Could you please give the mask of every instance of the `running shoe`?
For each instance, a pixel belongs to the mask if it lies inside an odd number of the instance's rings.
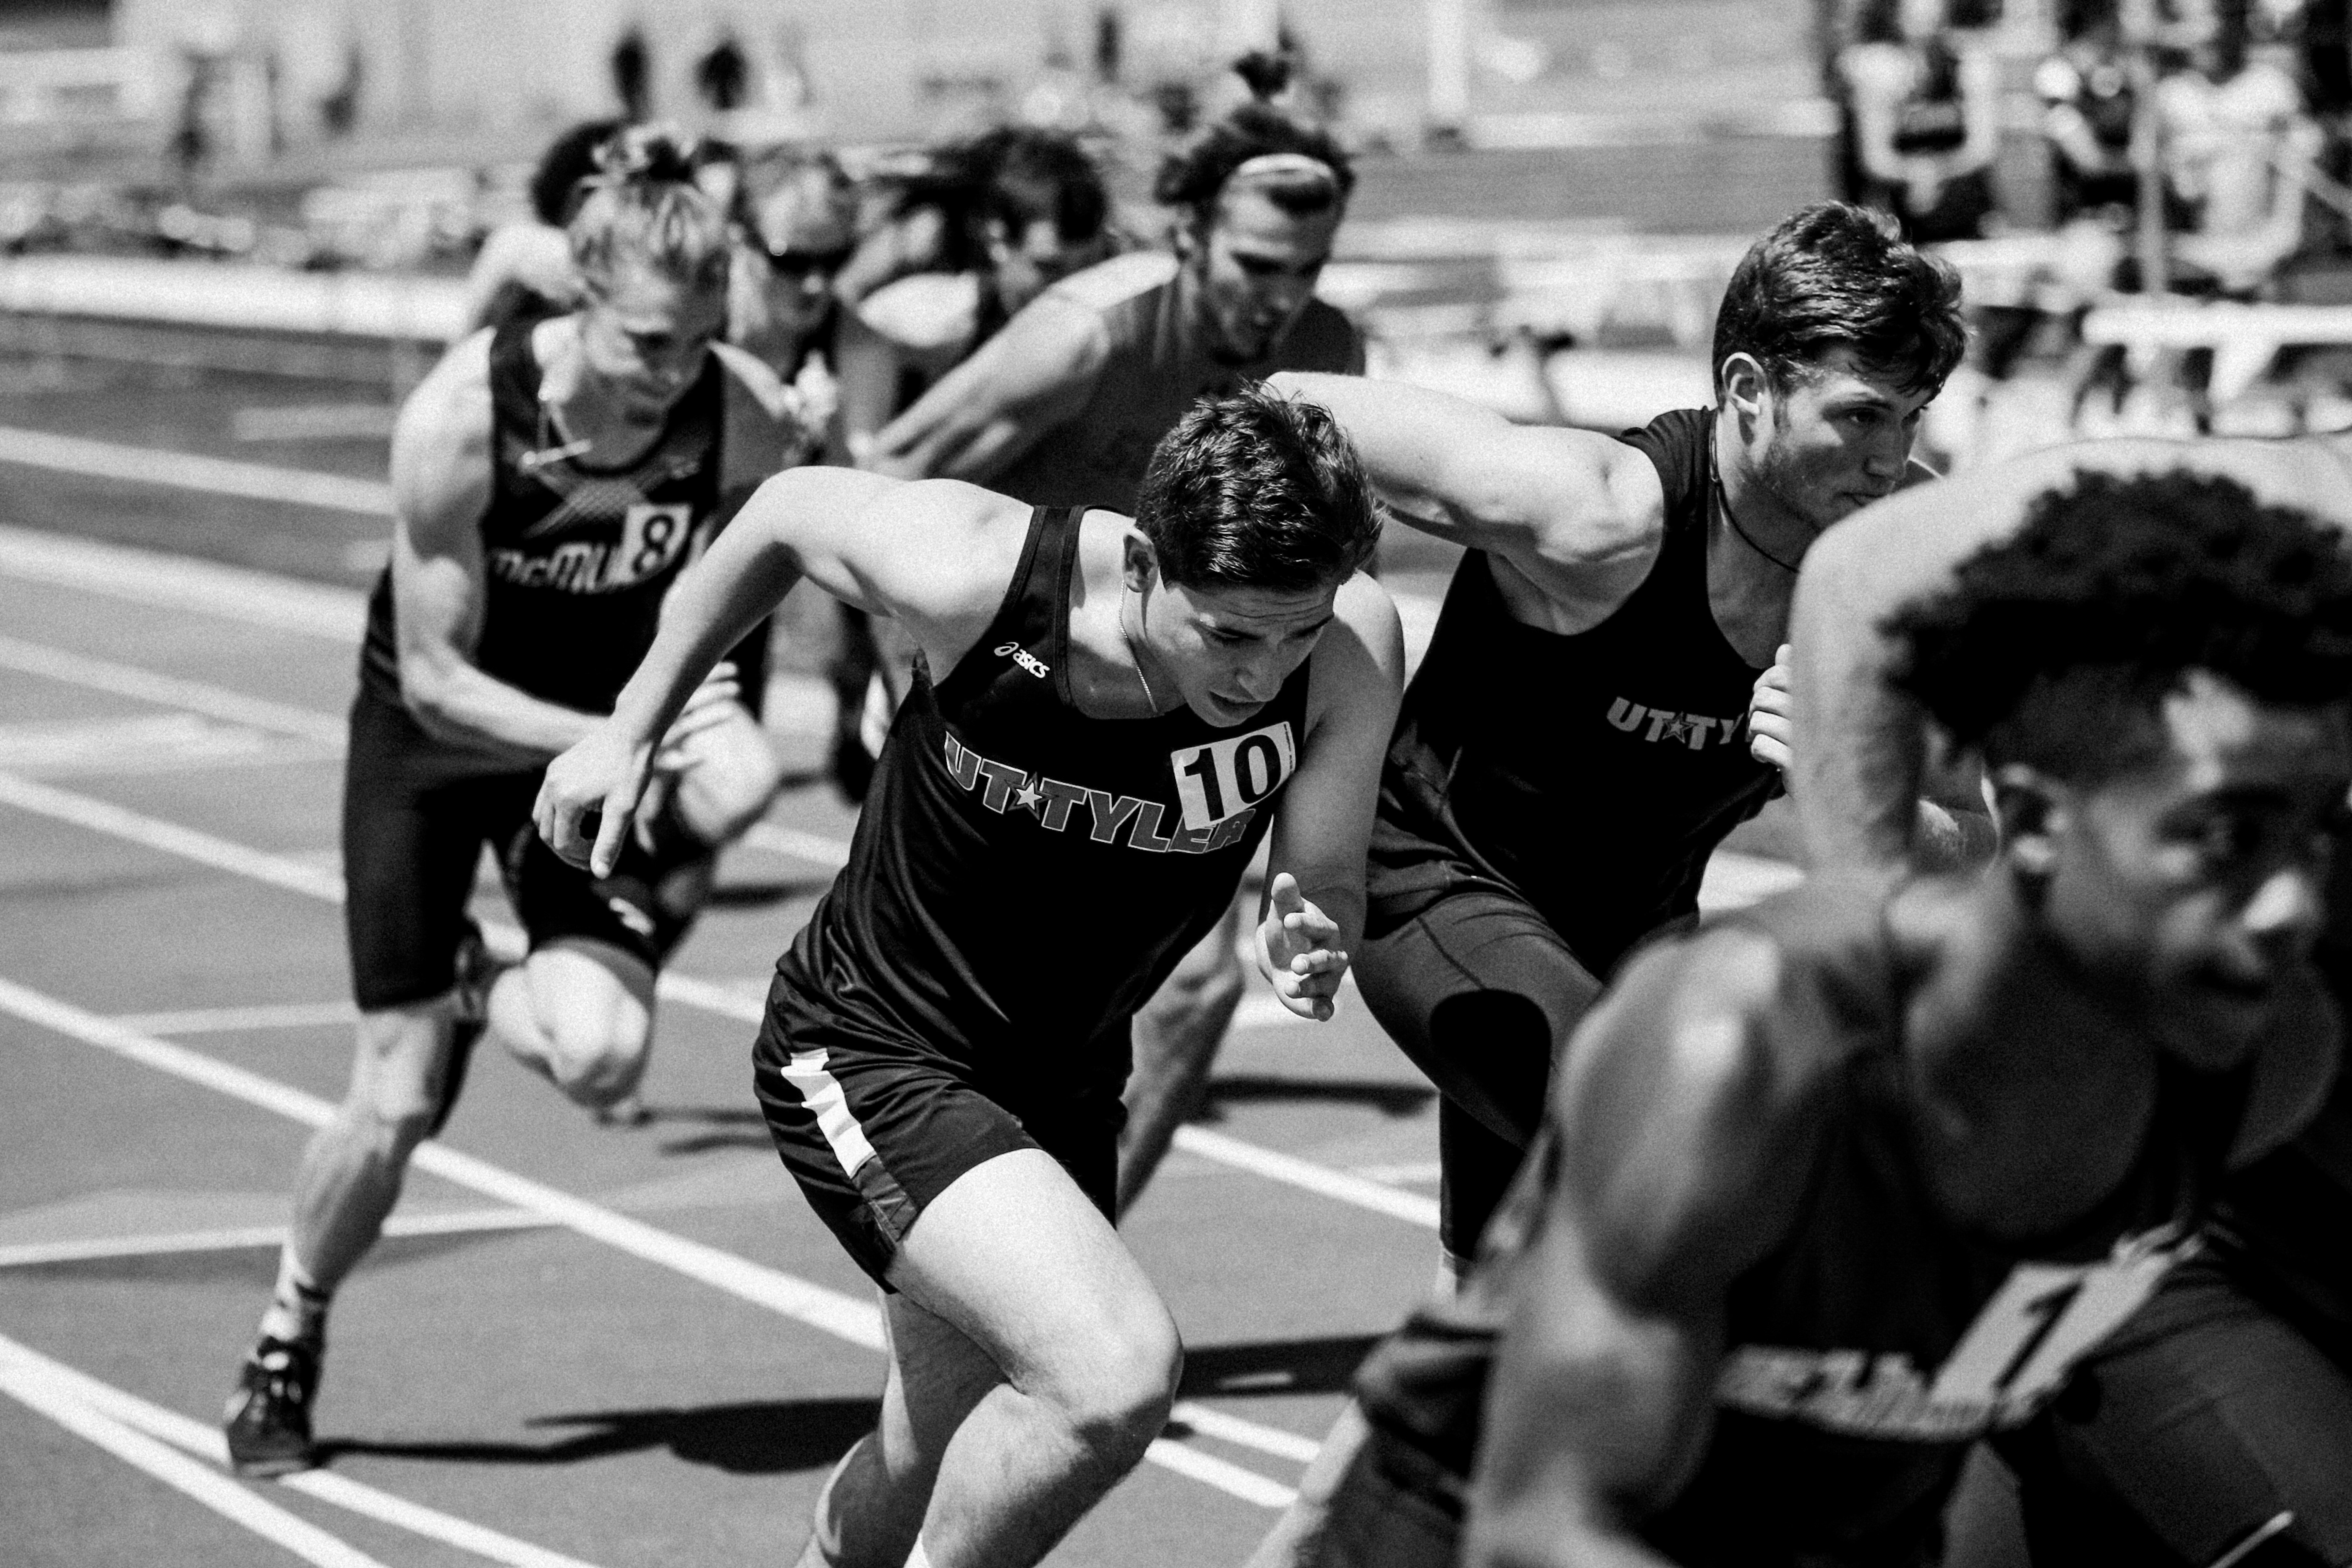
[[[504,967],[491,955],[478,925],[468,920],[453,960],[456,1008],[448,1055],[438,1103],[427,1135],[437,1137],[449,1119],[465,1081],[474,1048],[487,1027],[488,991]]]
[[[313,1462],[310,1407],[320,1381],[322,1346],[316,1342],[292,1342],[263,1337],[242,1365],[237,1388],[228,1400],[225,1416],[225,1437],[233,1469],[242,1476],[268,1477],[310,1468]]]

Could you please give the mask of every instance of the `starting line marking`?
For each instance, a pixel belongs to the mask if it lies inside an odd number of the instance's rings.
[[[208,457],[195,454],[129,445],[22,428],[0,427],[0,462],[110,480],[170,487],[374,517],[391,517],[394,495],[388,484],[325,473]]]
[[[856,1344],[879,1352],[885,1346],[879,1310],[868,1302],[644,1223],[428,1139],[411,1156],[414,1166],[640,1259]],[[0,977],[0,1009],[35,1025],[311,1126],[324,1125],[336,1113],[329,1103],[293,1087],[150,1035]],[[1237,1465],[1161,1438],[1151,1443],[1146,1459],[1263,1507],[1286,1508],[1296,1490]],[[1297,1438],[1274,1428],[1257,1428],[1260,1447]],[[1257,1425],[1222,1416],[1218,1424],[1230,1431]]]
[[[0,1340],[0,1392],[215,1512],[319,1568],[385,1568],[381,1563],[175,1448],[95,1408],[63,1390],[50,1368],[12,1341]]]
[[[222,1467],[227,1462],[225,1442],[216,1429],[125,1392],[0,1335],[0,1378],[13,1375],[60,1405],[73,1405],[131,1432]],[[310,1470],[277,1479],[274,1483],[352,1511],[516,1568],[592,1568],[591,1564],[526,1542],[325,1470]],[[210,1478],[248,1498],[253,1495],[225,1477]],[[344,1563],[371,1562],[344,1547]]]
[[[357,1021],[357,1009],[348,1001],[328,1002],[272,1004],[117,1015],[114,1021],[144,1033],[163,1036],[341,1026]]]

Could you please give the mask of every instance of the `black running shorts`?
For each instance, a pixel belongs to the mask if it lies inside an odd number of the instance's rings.
[[[428,1000],[449,990],[482,845],[493,847],[510,901],[535,950],[561,937],[593,938],[658,967],[690,925],[692,909],[659,894],[681,870],[708,858],[707,849],[655,859],[632,842],[612,877],[601,882],[563,862],[539,839],[530,820],[542,770],[484,772],[481,759],[428,737],[405,708],[363,686],[352,707],[341,823],[346,925],[355,1000],[363,1012]]]
[[[811,1206],[862,1269],[882,1287],[903,1239],[923,1210],[961,1176],[999,1155],[1034,1147],[1053,1156],[1105,1218],[1115,1219],[1118,1137],[1126,1117],[1119,1093],[1131,1051],[1126,1019],[1083,1049],[1076,1060],[1089,1063],[1088,1086],[1074,1090],[1060,1073],[1023,1073],[1017,1082],[991,1080],[945,1052],[847,1019],[779,975],[754,1049],[754,1085],[780,1156]]]

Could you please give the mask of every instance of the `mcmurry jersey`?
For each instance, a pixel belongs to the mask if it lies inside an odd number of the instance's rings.
[[[1947,1220],[1915,1152],[1916,1105],[1902,1043],[1906,1005],[1874,885],[1827,878],[1725,919],[1764,933],[1781,950],[1781,988],[1759,1032],[1776,1053],[1775,1076],[1811,1084],[1820,1108],[1800,1206],[1780,1241],[1730,1284],[1710,1437],[1696,1472],[1672,1504],[1639,1524],[1643,1537],[1672,1560],[1696,1568],[1926,1568],[1933,1560],[1942,1506],[1971,1440],[2025,1423],[2058,1391],[2074,1365],[2138,1308],[2194,1239],[2237,1134],[2250,1074],[2199,1075],[2162,1060],[2157,1104],[2137,1160],[2105,1200],[2061,1233],[2017,1239],[1979,1236]],[[1548,1127],[1485,1236],[1476,1270],[1460,1298],[1424,1308],[1367,1360],[1359,1385],[1370,1418],[1463,1477],[1470,1473],[1488,1365],[1516,1269],[1541,1223],[1562,1153]]]
[[[700,380],[674,404],[661,433],[641,456],[620,469],[596,466],[584,453],[553,457],[563,443],[540,401],[540,370],[531,352],[533,320],[499,328],[489,347],[494,485],[480,528],[485,576],[480,637],[472,661],[482,672],[541,699],[583,711],[605,714],[652,643],[661,601],[672,581],[698,552],[719,503],[725,370],[717,354],[709,355]],[[362,675],[380,695],[398,702],[400,687],[389,568],[372,595]]]
[[[1243,727],[1221,730],[1185,709],[1147,719],[1105,720],[1081,715],[1069,690],[1068,605],[1082,512],[1039,508],[1007,597],[983,638],[940,682],[918,661],[914,686],[895,720],[843,873],[781,962],[772,1002],[789,1039],[821,1042],[833,1030],[949,1057],[981,1072],[1052,1071],[1060,1061],[1102,1071],[1085,1048],[1125,1021],[1225,910],[1303,747],[1307,666]]]

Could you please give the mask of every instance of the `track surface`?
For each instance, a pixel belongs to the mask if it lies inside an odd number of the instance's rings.
[[[0,1102],[0,1558],[25,1564],[788,1563],[825,1469],[872,1421],[881,1370],[866,1284],[805,1208],[774,1157],[750,1092],[747,1044],[769,967],[826,883],[853,818],[820,784],[787,792],[761,834],[726,858],[719,897],[673,965],[641,1129],[604,1129],[495,1054],[480,1061],[444,1144],[420,1159],[390,1238],[341,1292],[320,1414],[329,1479],[293,1486],[228,1481],[205,1444],[268,1288],[289,1181],[309,1124],[341,1090],[350,1053],[335,852],[341,713],[352,693],[358,588],[380,559],[386,523],[356,505],[310,507],[222,491],[219,474],[150,458],[137,481],[25,465],[26,429],[376,482],[380,436],[291,438],[289,429],[365,428],[366,416],[256,418],[251,410],[363,402],[363,391],[50,362],[0,366],[0,1040],[13,1091]],[[1295,1484],[1358,1356],[1426,1288],[1433,1265],[1434,1113],[1429,1091],[1355,1001],[1329,1026],[1287,1024],[1257,998],[1224,1049],[1210,1109],[1125,1227],[1190,1346],[1181,1424],[1051,1559],[1115,1568],[1238,1563]],[[787,676],[773,718],[793,763],[817,764],[824,711]],[[1438,559],[1402,553],[1392,579],[1425,624]],[[476,913],[509,918],[488,879]]]

